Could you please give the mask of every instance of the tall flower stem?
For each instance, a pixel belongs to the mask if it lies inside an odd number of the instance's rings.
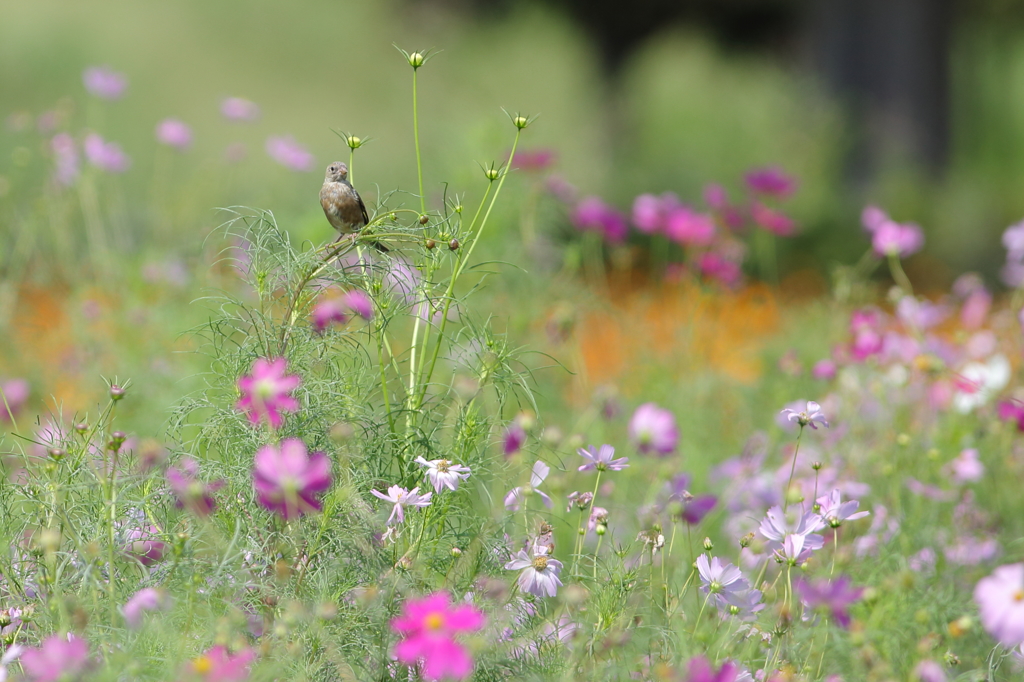
[[[899,256],[896,254],[889,254],[888,261],[889,268],[894,280],[903,290],[906,295],[913,295],[913,287],[902,266]]]
[[[788,510],[790,488],[794,477],[798,454],[803,431],[804,431],[804,424],[801,422],[796,443],[789,478],[786,487],[783,492],[784,498],[784,505],[783,509],[784,513]]]
[[[412,102],[413,106],[413,117],[414,139],[416,157],[418,181],[421,209],[421,215],[426,213],[421,157],[418,128],[418,108],[417,85],[417,78],[418,68],[414,67],[412,88],[413,94]]]
[[[584,527],[584,516],[581,509],[580,524],[577,534],[579,538],[579,550],[574,559],[574,563],[572,572],[575,576],[579,558],[582,554],[585,534]],[[594,513],[599,485],[602,471],[598,468],[595,485],[590,504],[591,515]],[[596,554],[595,556],[595,578],[596,576]],[[600,535],[599,537],[599,546],[600,544]]]

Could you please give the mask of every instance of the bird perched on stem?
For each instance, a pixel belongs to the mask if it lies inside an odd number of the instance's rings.
[[[364,203],[358,193],[348,180],[348,168],[344,162],[334,162],[327,167],[324,181],[320,193],[320,201],[325,214],[331,225],[343,236],[357,231],[369,222],[368,215]]]

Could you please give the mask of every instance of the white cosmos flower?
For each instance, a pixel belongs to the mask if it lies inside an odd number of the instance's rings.
[[[419,494],[419,488],[417,487],[410,491],[399,486],[389,486],[387,495],[376,490],[371,490],[372,494],[380,499],[393,503],[394,506],[386,524],[391,526],[393,521],[397,516],[397,522],[401,524],[404,520],[404,507],[425,507],[430,505],[433,493]]]
[[[560,561],[550,558],[549,553],[551,548],[546,545],[533,544],[532,549],[532,557],[525,550],[521,550],[503,567],[507,570],[521,570],[518,580],[519,588],[527,593],[540,597],[555,597],[558,587],[562,586],[559,576],[563,566]]]
[[[446,459],[440,459],[429,461],[420,456],[413,461],[427,468],[426,474],[438,494],[444,486],[453,491],[457,490],[460,480],[468,479],[470,472],[470,468],[462,465],[454,464]]]
[[[548,495],[537,488],[546,478],[550,472],[550,467],[543,462],[538,460],[533,466],[530,482],[530,486],[518,486],[512,489],[505,497],[504,502],[506,509],[510,511],[519,511],[521,500],[524,495],[531,493],[538,495],[546,507],[551,508],[553,503]]]
[[[1008,383],[1011,375],[1011,367],[1006,357],[1001,354],[993,355],[986,363],[975,362],[969,363],[961,370],[960,375],[973,390],[958,390],[955,395],[953,404],[956,410],[961,413],[967,413],[986,403],[992,395],[1004,388]]]

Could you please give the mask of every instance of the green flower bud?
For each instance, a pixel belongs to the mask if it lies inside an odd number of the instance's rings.
[[[346,138],[346,144],[353,150],[361,147],[363,143],[363,139],[353,135],[351,135]]]
[[[513,122],[516,127],[521,130],[528,126],[530,122],[529,119],[520,115],[513,118]]]
[[[415,70],[422,66],[425,62],[425,58],[420,52],[414,52],[408,55],[408,62]]]
[[[490,168],[485,170],[485,175],[488,179],[492,181],[496,180],[499,176],[499,170],[495,168]]]
[[[714,546],[710,538],[706,536],[702,544],[704,549],[709,552],[713,550]]]

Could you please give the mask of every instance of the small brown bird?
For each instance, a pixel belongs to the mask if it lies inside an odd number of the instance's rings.
[[[331,225],[343,236],[358,230],[369,222],[368,215],[364,203],[358,193],[348,180],[348,169],[346,164],[342,162],[334,162],[327,167],[324,181],[320,193],[320,201],[325,214]]]

